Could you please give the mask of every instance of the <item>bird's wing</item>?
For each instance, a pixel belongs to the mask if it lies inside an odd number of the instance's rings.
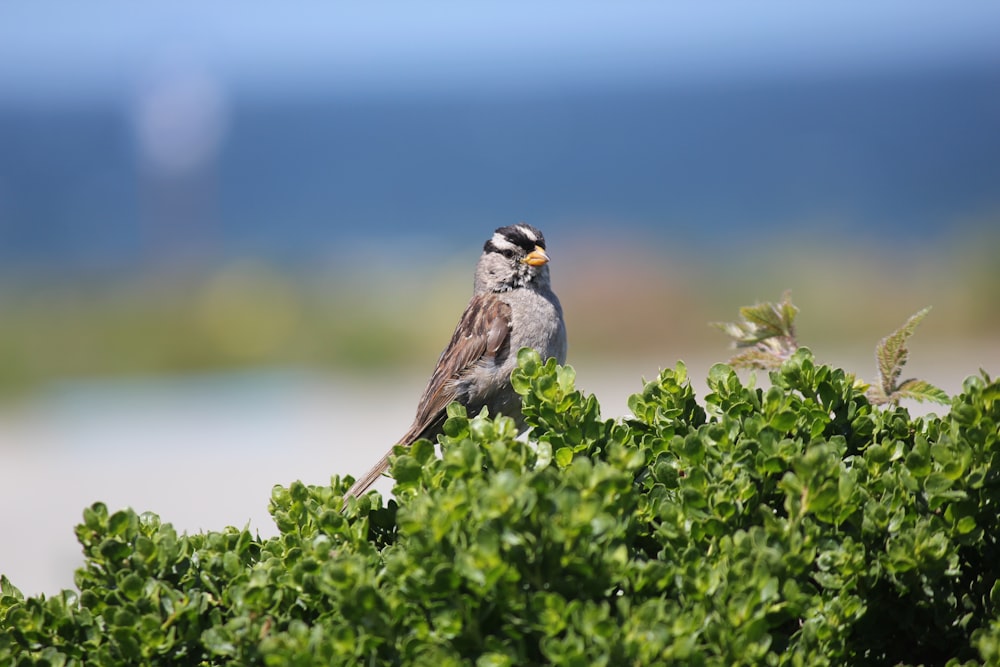
[[[474,296],[465,311],[448,345],[440,356],[435,369],[421,398],[413,425],[398,443],[407,447],[433,427],[438,427],[444,422],[447,406],[458,397],[459,380],[473,367],[485,360],[493,358],[508,344],[512,309],[493,292]],[[354,484],[345,497],[358,496],[365,492],[388,467],[391,449],[378,463]]]
[[[400,444],[410,444],[408,438],[414,439],[443,417],[448,404],[457,398],[458,380],[476,365],[487,359],[495,358],[498,353],[508,342],[510,332],[511,308],[494,293],[486,293],[474,296],[464,313],[448,345],[440,356],[434,372],[421,398],[413,427]]]

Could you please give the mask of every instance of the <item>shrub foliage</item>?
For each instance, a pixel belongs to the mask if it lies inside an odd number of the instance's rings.
[[[4,578],[0,603],[0,665],[530,665],[800,665],[995,664],[1000,658],[1000,507],[1000,385],[984,374],[968,379],[945,417],[912,418],[902,406],[875,407],[847,373],[815,362],[808,349],[799,348],[773,373],[766,389],[746,383],[726,364],[712,368],[704,401],[697,402],[682,364],[664,371],[628,401],[633,417],[603,420],[596,399],[575,389],[574,372],[523,349],[513,379],[533,431],[530,441],[518,439],[513,421],[450,408],[439,456],[426,440],[396,454],[394,496],[387,504],[376,492],[340,505],[351,480],[334,478],[330,486],[275,486],[270,507],[280,535],[265,540],[239,529],[182,536],[155,515],[92,505],[76,531],[87,561],[76,573],[77,590],[26,599]]]

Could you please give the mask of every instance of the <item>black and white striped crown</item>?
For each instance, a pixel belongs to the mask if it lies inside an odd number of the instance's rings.
[[[529,253],[537,247],[546,248],[544,236],[539,229],[525,223],[520,223],[513,225],[507,226],[496,229],[493,236],[484,245],[484,251],[491,252],[501,252],[519,249],[525,253]]]

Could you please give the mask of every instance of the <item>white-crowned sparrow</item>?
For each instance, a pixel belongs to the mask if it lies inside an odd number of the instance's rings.
[[[485,244],[476,269],[473,295],[460,320],[450,342],[441,355],[419,403],[415,421],[398,443],[407,447],[420,438],[436,439],[446,418],[446,408],[453,400],[463,404],[471,415],[477,415],[485,405],[491,415],[505,414],[523,425],[520,397],[513,391],[510,379],[518,350],[524,347],[536,348],[544,360],[553,356],[561,365],[565,361],[567,341],[561,306],[551,287],[545,241],[541,231],[529,225],[522,223],[497,229]],[[388,467],[391,450],[350,488],[345,499],[363,494]]]

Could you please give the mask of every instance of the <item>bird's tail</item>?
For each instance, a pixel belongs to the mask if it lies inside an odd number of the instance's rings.
[[[378,478],[388,470],[390,459],[393,454],[393,446],[377,463],[356,481],[344,496],[342,510],[346,505],[348,500],[352,497],[359,497],[367,491],[375,482]],[[414,424],[397,445],[410,446],[423,432],[419,424]]]
[[[374,483],[388,469],[390,457],[393,452],[390,450],[368,471],[357,480],[348,491],[344,497],[344,506],[347,502],[351,497],[358,497],[366,492]]]

